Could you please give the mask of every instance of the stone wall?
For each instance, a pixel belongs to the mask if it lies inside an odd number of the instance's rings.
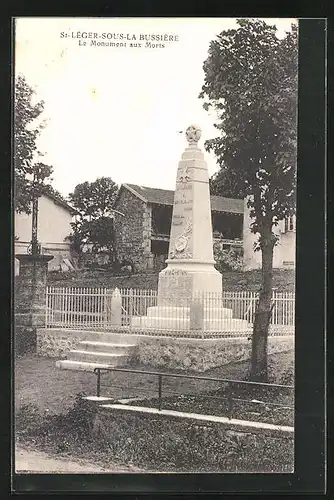
[[[154,265],[154,256],[151,250],[151,245],[152,223],[152,206],[148,204],[144,206],[143,219],[143,238],[142,242],[143,252],[145,267],[149,269],[153,269]]]
[[[86,331],[59,329],[51,329],[39,328],[37,331],[37,354],[40,356],[62,359],[66,358],[70,350],[74,350],[80,341],[89,340],[91,339],[91,333]]]
[[[131,335],[136,344],[130,363],[142,365],[150,369],[175,370],[185,370],[199,373],[234,362],[249,361],[251,354],[251,341],[244,337],[216,339],[194,339],[154,337],[143,335]],[[51,329],[39,328],[37,332],[37,355],[62,359],[67,357],[69,351],[76,348],[77,344],[82,341],[91,339],[91,332],[80,330]],[[268,343],[268,355],[281,352],[294,351],[294,336],[270,336]],[[271,374],[272,380],[278,383],[281,377],[289,367],[271,367],[275,373]]]
[[[120,216],[115,216],[115,238],[117,258],[121,261],[127,259],[133,262],[136,271],[147,269],[149,265],[150,249],[148,241],[150,242],[150,218],[147,205],[126,189],[122,188],[115,208],[126,215],[124,217]]]
[[[251,341],[244,337],[240,337],[216,339],[194,339],[146,337],[142,336],[136,347],[135,354],[135,361],[144,366],[161,369],[190,370],[196,372],[204,372],[213,368],[226,365],[232,362],[238,362],[250,360],[251,354]],[[287,351],[294,349],[294,336],[270,336],[268,342],[268,355],[272,354]]]

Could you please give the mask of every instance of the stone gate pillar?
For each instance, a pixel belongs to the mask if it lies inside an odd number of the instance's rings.
[[[37,347],[36,342],[36,329],[45,325],[46,305],[46,283],[48,267],[48,262],[54,257],[50,255],[39,255],[19,254],[15,256],[19,261],[20,265],[19,276],[15,287],[14,304],[15,317],[14,330],[14,354],[19,355],[35,352]]]

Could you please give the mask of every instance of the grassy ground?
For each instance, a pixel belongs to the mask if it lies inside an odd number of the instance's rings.
[[[109,271],[105,270],[76,270],[76,271],[64,273],[54,272],[48,274],[48,284],[52,286],[102,287],[136,288],[151,289],[157,289],[158,279],[158,273],[150,272],[139,274],[115,276]],[[230,271],[223,273],[223,289],[227,290],[240,291],[248,290],[253,291],[258,291],[261,281],[261,270],[253,270],[245,272]],[[294,291],[295,275],[294,270],[275,269],[273,277],[273,287],[280,291]]]
[[[79,393],[84,392],[88,395],[96,395],[96,375],[86,372],[62,370],[55,367],[55,359],[32,356],[27,356],[15,360],[15,405],[16,411],[21,407],[27,404],[35,404],[43,414],[46,410],[51,414],[59,414],[64,413],[73,406],[75,396]],[[157,395],[157,377],[120,373],[115,372],[102,378],[102,382],[107,384],[108,388],[102,385],[101,394],[119,398],[132,397],[153,397]],[[217,389],[217,384],[177,378],[171,378],[164,381],[164,390],[166,394],[177,393],[195,393]],[[246,378],[249,368],[249,362],[239,362],[213,369],[205,373],[206,376],[242,380]],[[292,381],[284,381],[286,371],[291,372],[293,363],[293,351],[283,352],[269,356],[269,372],[280,373],[278,381],[288,383]]]
[[[182,419],[170,420],[127,414],[104,416],[96,413],[96,408],[76,396],[84,391],[88,396],[96,393],[96,379],[93,373],[62,370],[56,368],[55,359],[28,356],[15,360],[15,437],[20,469],[34,471],[59,471],[76,472],[85,470],[87,474],[97,467],[109,472],[124,471],[133,472],[138,466],[143,471],[190,472],[291,472],[293,461],[293,439],[273,438],[260,434],[252,437],[249,433],[227,432],[219,425],[191,422]],[[122,396],[152,397],[157,394],[157,380],[144,376],[114,373],[110,382],[109,395],[118,398]],[[202,383],[172,378],[162,384],[164,393],[176,392],[185,394],[185,401],[192,402],[189,393],[196,394],[200,392],[217,389],[211,382]],[[207,376],[242,380],[247,377],[249,362],[238,362],[208,371]],[[293,362],[293,351],[268,356],[270,371],[276,373],[280,371],[283,376],[287,366],[291,377]],[[255,395],[248,393],[245,398],[250,399]],[[279,400],[272,393],[270,399]],[[105,395],[105,387],[100,394]],[[22,450],[27,450],[21,457]],[[127,390],[120,391],[121,386]],[[133,392],[134,383],[137,389]]]

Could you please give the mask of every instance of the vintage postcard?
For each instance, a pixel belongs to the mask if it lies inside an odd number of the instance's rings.
[[[14,100],[15,260],[15,436],[14,471],[19,474],[202,473],[294,473],[295,296],[298,63],[298,19],[208,18],[27,18],[14,19]]]

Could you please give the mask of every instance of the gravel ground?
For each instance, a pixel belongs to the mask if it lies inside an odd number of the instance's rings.
[[[115,464],[111,464],[107,467],[104,467],[93,464],[81,459],[73,459],[70,457],[55,457],[43,452],[34,450],[30,450],[18,447],[15,454],[15,473],[82,473],[86,474],[95,473],[101,473],[138,472],[140,469],[130,466],[122,466]]]

